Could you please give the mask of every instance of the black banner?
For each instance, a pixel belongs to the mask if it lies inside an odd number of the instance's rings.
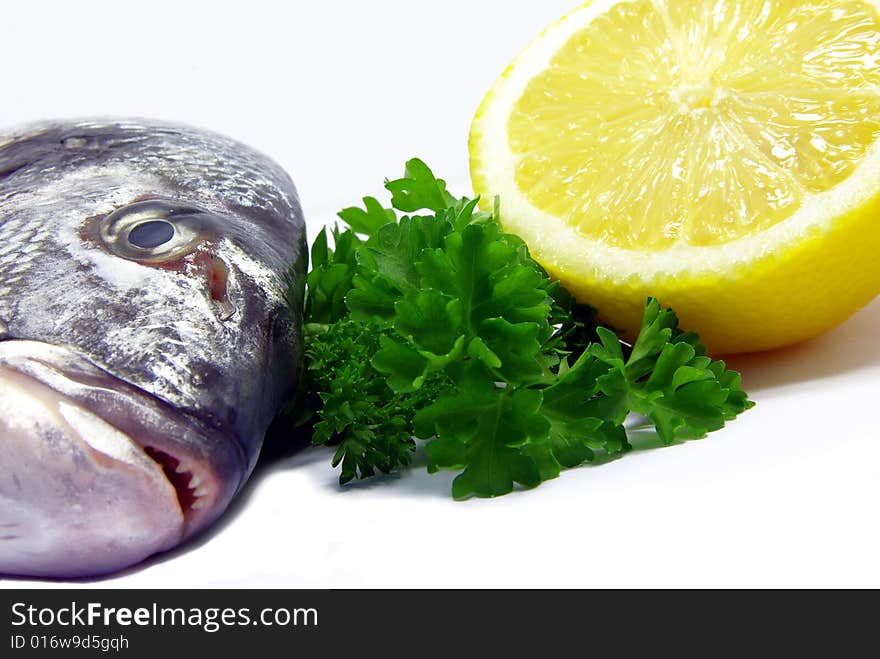
[[[491,648],[491,655],[552,657],[572,651],[622,657],[638,651],[683,653],[687,649],[708,656],[735,650],[764,653],[775,649],[788,655],[798,645],[820,649],[824,633],[832,635],[834,656],[845,656],[845,648],[871,647],[857,644],[872,627],[873,611],[859,607],[851,596],[842,594],[597,591],[474,591],[142,590],[0,590],[1,658],[118,655],[137,657],[164,650],[169,658],[193,652],[247,653],[255,657],[335,656],[366,652],[383,656],[442,652],[451,656],[468,656]]]

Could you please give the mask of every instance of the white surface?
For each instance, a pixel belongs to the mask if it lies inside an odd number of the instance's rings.
[[[449,495],[451,475],[428,476],[423,470],[340,489],[326,450],[311,449],[260,471],[229,514],[205,539],[118,576],[84,585],[128,587],[265,586],[302,587],[425,587],[880,586],[880,525],[880,440],[872,414],[878,398],[880,306],[877,302],[840,329],[806,345],[768,355],[736,359],[759,406],[705,441],[629,455],[611,464],[571,471],[536,490],[489,501],[453,502]],[[469,191],[466,142],[470,119],[488,85],[532,35],[571,8],[575,0],[522,1],[454,0],[443,2],[377,0],[372,2],[235,3],[13,3],[4,7],[0,28],[0,56],[4,62],[0,125],[57,116],[136,115],[179,120],[218,130],[256,146],[280,161],[296,179],[313,229],[365,194],[379,194],[383,178],[400,174],[406,157],[420,155],[458,191]],[[6,579],[4,587],[56,584]]]

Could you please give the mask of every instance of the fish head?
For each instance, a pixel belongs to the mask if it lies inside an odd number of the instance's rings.
[[[112,571],[174,546],[205,528],[220,515],[253,469],[264,434],[286,392],[295,384],[298,297],[284,281],[301,281],[306,258],[304,224],[296,190],[288,175],[270,159],[233,140],[192,128],[138,121],[79,121],[32,126],[0,139],[0,548],[0,572],[52,576],[74,576]]]

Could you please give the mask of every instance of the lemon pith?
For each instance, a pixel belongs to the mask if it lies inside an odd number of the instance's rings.
[[[520,54],[489,92],[475,118],[471,135],[471,168],[475,191],[486,199],[501,195],[503,224],[526,240],[536,258],[580,298],[598,307],[609,322],[634,333],[645,296],[652,295],[678,311],[684,325],[701,332],[710,348],[724,353],[758,350],[794,343],[835,326],[880,292],[880,54],[880,14],[877,0],[746,0],[597,0],[576,10],[549,28]]]

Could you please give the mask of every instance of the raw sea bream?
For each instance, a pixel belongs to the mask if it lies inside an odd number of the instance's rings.
[[[295,382],[299,335],[299,309],[290,309],[285,279],[301,280],[306,264],[304,221],[297,193],[289,176],[272,160],[233,140],[192,128],[134,120],[59,122],[34,125],[0,136],[0,574],[71,577],[109,573],[179,544],[214,522],[245,482],[256,461],[266,429]]]

